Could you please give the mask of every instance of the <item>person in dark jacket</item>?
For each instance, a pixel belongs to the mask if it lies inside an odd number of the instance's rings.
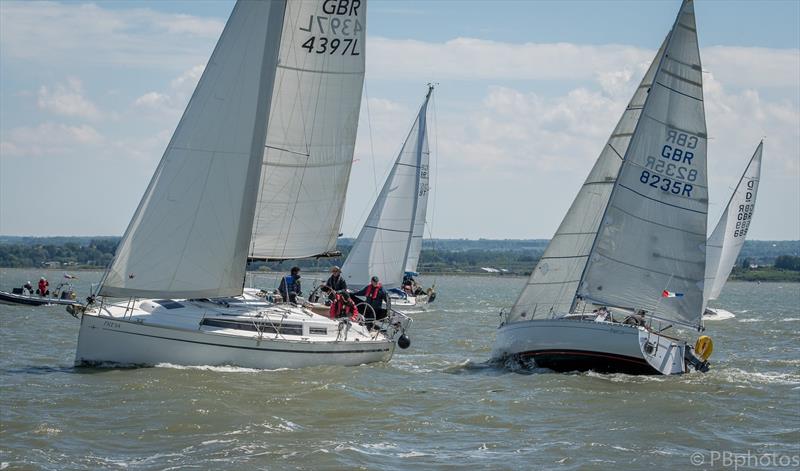
[[[370,306],[371,306],[375,313],[375,320],[387,317],[387,310],[382,307],[384,300],[386,301],[388,307],[388,296],[386,292],[383,288],[377,276],[373,276],[370,283],[365,287],[354,294],[354,296],[364,296],[364,301],[358,300],[355,302],[359,303],[364,302]],[[370,318],[370,312],[366,308],[364,314],[365,318]]]
[[[291,268],[290,274],[282,279],[279,288],[279,292],[285,301],[295,303],[297,302],[296,298],[302,295],[300,280],[300,268],[296,266]]]
[[[347,284],[345,280],[341,275],[341,269],[337,266],[333,266],[331,269],[331,275],[325,283],[325,287],[326,286],[335,292],[339,292],[343,291],[347,289]]]

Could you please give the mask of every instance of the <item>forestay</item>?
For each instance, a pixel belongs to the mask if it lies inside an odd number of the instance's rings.
[[[705,288],[704,295],[706,301],[716,299],[724,286],[745,241],[754,210],[760,176],[763,145],[763,140],[758,146],[750,160],[719,221],[707,242]]]
[[[665,51],[624,159],[579,287],[579,295],[589,301],[600,304],[645,309],[649,316],[695,326],[700,326],[705,268],[706,219],[708,202],[706,160],[706,127],[703,101],[702,74],[692,1],[686,0],[683,4],[667,41]],[[662,301],[664,291],[670,296]]]
[[[624,156],[636,125],[666,44],[665,40],[640,83],[579,192],[536,266],[511,311],[509,321],[514,321],[567,313],[571,308],[586,262]]]
[[[262,157],[284,14],[284,2],[238,2],[235,7],[167,148],[119,246],[115,258],[106,273],[99,294],[107,296],[168,297],[183,298],[237,295],[241,293],[258,185],[259,169]]]
[[[427,204],[427,194],[429,190],[429,155],[426,114],[432,88],[428,92],[417,117],[378,197],[342,268],[349,286],[359,287],[368,284],[371,276],[378,276],[385,287],[396,287],[400,285],[409,257],[418,261],[422,238],[414,238],[415,233],[421,235],[424,228],[425,209],[420,207]]]
[[[365,68],[366,1],[353,0],[349,2],[329,1],[288,1],[280,51],[280,61],[277,72],[261,173],[257,206],[249,255],[253,259],[286,259],[310,257],[333,250],[340,230],[344,201],[352,163]]]

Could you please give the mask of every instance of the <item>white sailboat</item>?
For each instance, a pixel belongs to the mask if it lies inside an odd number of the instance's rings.
[[[703,337],[696,352],[685,340],[666,334],[676,324],[701,330],[707,209],[706,144],[707,135],[703,102],[702,73],[692,0],[684,0],[674,24],[573,203],[510,312],[506,313],[497,333],[491,358],[502,361],[512,359],[559,371],[588,370],[645,374],[678,374],[693,368],[707,370],[708,338]]]
[[[723,288],[744,244],[754,210],[760,177],[763,148],[763,141],[758,145],[714,230],[706,243],[706,267],[703,316],[704,320],[722,320],[736,317],[732,312],[719,308],[707,308],[708,301],[717,299]]]
[[[361,288],[368,285],[372,276],[377,276],[390,295],[393,306],[408,307],[432,301],[435,296],[433,289],[424,292],[403,292],[402,287],[405,276],[416,273],[421,250],[426,217],[430,175],[429,160],[430,154],[427,133],[427,110],[434,86],[429,85],[428,91],[406,140],[368,217],[342,267],[342,271],[349,286]]]
[[[388,360],[393,354],[395,337],[402,336],[409,320],[397,312],[371,330],[359,319],[333,320],[289,303],[277,305],[242,296],[247,260],[300,258],[324,254],[335,249],[352,159],[363,83],[366,10],[365,1],[339,2],[314,0],[306,1],[241,1],[237,2],[186,109],[102,281],[95,304],[71,309],[81,317],[75,364],[129,364],[234,365],[257,368],[299,367],[324,364],[351,365]],[[114,304],[109,298],[128,299]]]

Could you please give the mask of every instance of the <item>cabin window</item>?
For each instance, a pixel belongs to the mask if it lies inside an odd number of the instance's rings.
[[[164,300],[155,300],[154,302],[158,304],[167,309],[176,309],[185,307],[181,304],[172,300],[162,299]]]
[[[278,333],[282,335],[289,335],[302,336],[302,324],[284,324],[280,325],[270,323],[223,319],[207,318],[202,320],[201,325],[256,332],[267,333]]]
[[[327,335],[328,331],[327,332],[327,328],[314,327],[310,327],[309,329],[309,333],[313,335]]]

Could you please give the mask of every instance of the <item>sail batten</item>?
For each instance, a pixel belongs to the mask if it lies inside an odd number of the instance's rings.
[[[345,278],[350,286],[358,287],[367,285],[372,276],[378,276],[384,286],[391,288],[400,285],[405,271],[415,271],[419,257],[426,214],[429,172],[429,156],[426,115],[432,88],[430,88],[413,124],[385,182],[342,268]]]

